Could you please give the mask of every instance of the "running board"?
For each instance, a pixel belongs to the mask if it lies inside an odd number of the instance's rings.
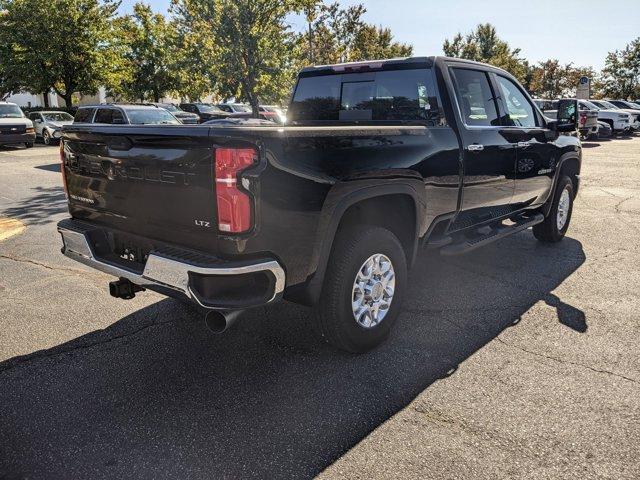
[[[544,216],[541,212],[533,216],[521,219],[512,225],[507,226],[501,225],[491,229],[488,233],[479,235],[473,238],[468,238],[464,237],[457,241],[440,249],[441,254],[448,256],[465,253],[481,247],[500,239],[529,228],[544,221]]]

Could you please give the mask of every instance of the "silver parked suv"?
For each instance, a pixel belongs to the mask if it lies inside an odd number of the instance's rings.
[[[29,114],[29,118],[33,122],[36,134],[36,138],[42,138],[44,144],[49,145],[55,142],[57,143],[61,136],[61,130],[64,125],[69,125],[73,123],[73,117],[68,113],[60,111],[43,111],[39,112],[33,112]]]

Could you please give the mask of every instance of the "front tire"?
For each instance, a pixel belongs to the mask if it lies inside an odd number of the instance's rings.
[[[386,339],[397,320],[406,286],[407,268],[406,257],[402,246],[397,238],[391,231],[380,227],[361,225],[339,233],[334,244],[319,304],[316,309],[316,319],[320,335],[326,342],[339,349],[354,353],[364,353],[374,348]]]
[[[46,145],[51,145],[52,141],[52,139],[50,133],[45,129],[44,129],[42,134],[43,142]]]
[[[533,234],[540,242],[553,243],[561,241],[564,237],[569,226],[573,207],[574,196],[575,196],[573,184],[569,176],[562,176],[559,181],[554,194],[553,203],[547,216],[543,222],[538,224],[533,227]]]
[[[34,142],[25,142],[25,147],[28,148],[32,148],[34,146]]]

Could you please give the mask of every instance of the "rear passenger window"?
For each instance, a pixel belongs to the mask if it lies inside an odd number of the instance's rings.
[[[93,123],[108,124],[113,124],[113,110],[111,109],[100,108],[97,112]]]
[[[501,76],[497,76],[498,83],[502,99],[503,99],[507,112],[506,124],[511,126],[528,127],[535,127],[537,122],[533,107],[520,89],[513,81]]]
[[[293,123],[303,123],[307,121],[338,121],[342,122],[355,121],[418,121],[432,125],[439,125],[441,118],[435,89],[432,83],[430,70],[425,68],[409,70],[390,70],[374,72],[353,73],[300,77],[290,109],[290,118]]]
[[[493,93],[490,86],[486,72],[460,68],[453,68],[451,69],[455,83],[455,91],[456,95],[464,122],[470,126],[499,126],[499,122]]]
[[[342,75],[324,75],[312,77],[304,77],[299,80],[290,109],[292,121],[302,121],[306,120],[319,121],[337,120],[340,107],[341,83]]]
[[[401,70],[399,71],[384,71],[376,73],[374,81],[352,82],[343,82],[342,89],[340,120],[351,120],[350,112],[357,111],[361,114],[355,119],[370,120],[428,120],[431,107],[428,91],[426,70]]]
[[[82,108],[78,109],[74,118],[74,122],[77,123],[84,123],[91,122],[92,117],[95,110],[94,108]]]
[[[124,124],[125,122],[124,116],[120,110],[112,110],[112,123],[115,124]]]

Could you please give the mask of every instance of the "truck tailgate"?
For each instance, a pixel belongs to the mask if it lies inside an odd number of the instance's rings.
[[[216,218],[215,187],[213,168],[213,147],[206,127],[178,126],[174,127],[122,126],[73,125],[64,129],[64,171],[69,197],[69,208],[73,217],[87,220],[161,241],[179,241],[186,246],[202,244],[202,233],[211,235],[213,247],[215,251]]]
[[[586,117],[584,125],[580,125],[586,127],[584,128],[589,128],[597,126],[598,122],[598,113],[595,111],[586,111]]]

